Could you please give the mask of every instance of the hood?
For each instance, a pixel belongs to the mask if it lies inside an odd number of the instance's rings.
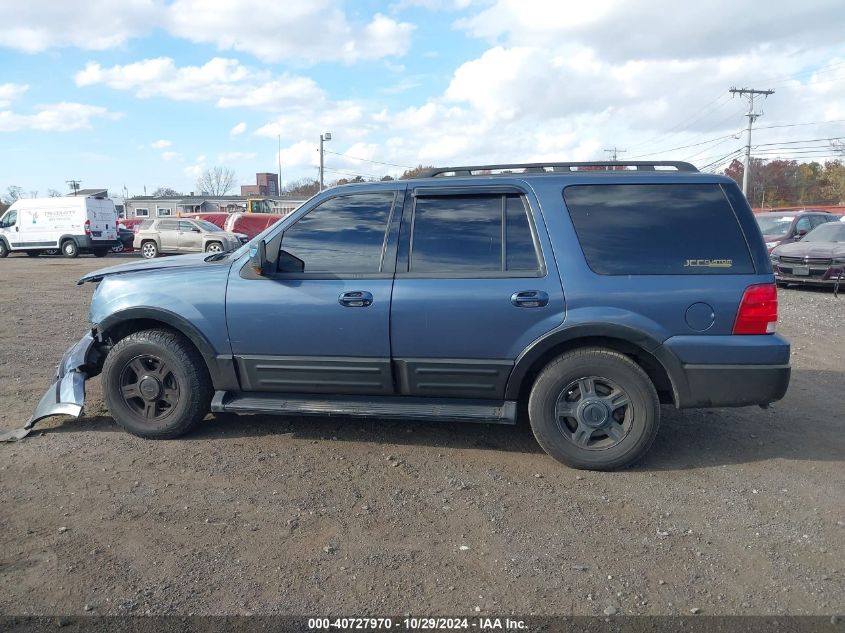
[[[221,260],[206,262],[205,259],[210,256],[206,253],[196,253],[198,254],[170,256],[147,260],[141,260],[97,270],[84,275],[77,283],[81,284],[88,282],[98,282],[107,276],[139,272],[148,272],[157,270],[182,268],[189,269],[223,264],[230,265],[230,258],[225,258]]]
[[[786,244],[776,247],[771,253],[776,256],[801,257],[819,258],[820,259],[845,257],[845,243],[837,242],[810,242],[801,241],[793,243]]]

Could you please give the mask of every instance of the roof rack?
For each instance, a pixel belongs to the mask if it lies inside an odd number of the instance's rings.
[[[419,174],[418,178],[435,177],[489,175],[494,172],[503,173],[550,173],[592,171],[661,171],[698,172],[697,168],[688,162],[676,161],[600,161],[598,162],[552,162],[509,164],[466,166],[434,168],[425,170]]]

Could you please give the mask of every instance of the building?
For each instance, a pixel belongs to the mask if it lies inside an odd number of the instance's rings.
[[[274,173],[256,173],[256,185],[241,185],[241,196],[245,197],[264,196],[279,196],[280,189],[279,186],[279,175]]]
[[[128,198],[124,201],[125,212],[121,217],[129,218],[144,217],[152,218],[174,216],[190,213],[215,212],[246,212],[247,196],[224,196],[192,195],[167,197],[139,196]],[[304,201],[300,198],[295,199],[276,196],[272,197],[267,196],[268,200],[274,213],[284,214],[295,209]]]
[[[79,189],[75,191],[72,191],[64,195],[71,197],[76,196],[101,197],[108,198],[108,190],[105,188],[100,189],[96,188],[90,188],[86,189]]]

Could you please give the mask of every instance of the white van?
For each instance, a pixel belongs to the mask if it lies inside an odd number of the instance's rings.
[[[80,196],[20,199],[13,203],[0,220],[0,259],[10,252],[22,251],[34,257],[46,251],[58,251],[66,257],[75,257],[82,252],[88,252],[103,258],[117,242],[117,214],[114,203],[109,198]]]

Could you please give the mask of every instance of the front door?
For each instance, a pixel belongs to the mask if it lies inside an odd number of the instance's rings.
[[[178,221],[174,219],[167,219],[158,221],[158,228],[162,252],[181,252],[178,236]]]
[[[254,275],[248,261],[232,268],[227,293],[227,319],[231,343],[243,391],[384,395],[394,394],[390,355],[390,306],[403,184],[374,193],[354,193],[332,196],[297,215],[295,222],[285,228],[280,245],[274,234],[265,241],[278,247],[277,269],[262,276]]]
[[[448,189],[419,188],[414,191],[412,211],[404,213],[392,302],[391,323],[392,352],[400,391],[403,395],[495,399],[503,398],[506,384],[517,355],[534,340],[563,322],[564,314],[563,292],[544,229],[539,230],[529,211],[529,197],[517,189],[450,195]]]
[[[17,219],[18,215],[17,211],[13,210],[8,212],[0,218],[0,236],[3,236],[10,247],[19,245],[20,241],[19,234],[19,228],[17,225]]]
[[[203,243],[201,229],[191,221],[179,220],[178,243],[181,251],[190,252],[202,252],[203,248]]]

